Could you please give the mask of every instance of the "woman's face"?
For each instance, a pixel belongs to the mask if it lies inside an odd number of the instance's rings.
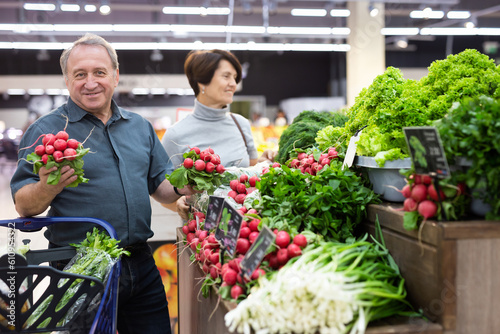
[[[234,93],[236,90],[237,85],[236,81],[237,73],[232,64],[226,60],[221,60],[209,84],[207,85],[199,84],[200,88],[200,92],[197,98],[199,102],[208,107],[215,108],[222,108],[232,103]]]

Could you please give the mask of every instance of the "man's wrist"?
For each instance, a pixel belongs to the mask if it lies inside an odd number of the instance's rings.
[[[178,188],[174,186],[173,188],[175,193],[179,196],[181,197],[185,195],[183,194],[181,194],[178,190]]]

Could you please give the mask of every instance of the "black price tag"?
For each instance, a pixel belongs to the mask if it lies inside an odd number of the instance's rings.
[[[450,171],[439,134],[435,127],[405,127],[403,129],[414,166],[416,174],[425,174],[434,175],[440,178],[448,178],[450,175]]]
[[[211,195],[209,198],[209,202],[205,219],[204,224],[204,229],[208,231],[216,227],[219,222],[221,216],[223,205],[225,200],[224,197],[220,197]]]
[[[217,228],[215,232],[215,237],[220,243],[222,248],[232,257],[234,256],[236,248],[236,243],[239,236],[241,227],[243,220],[243,216],[234,208],[226,201],[224,201],[221,216]]]
[[[243,259],[240,264],[241,269],[245,278],[250,279],[252,274],[261,262],[265,256],[268,249],[275,240],[276,236],[266,225],[260,232],[258,236],[250,248],[245,255]]]

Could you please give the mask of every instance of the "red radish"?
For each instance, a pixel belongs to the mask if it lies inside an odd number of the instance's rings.
[[[278,262],[277,252],[272,252],[269,258],[269,266],[274,269],[277,269],[280,265],[279,260]]]
[[[306,153],[302,152],[300,154],[299,152],[297,159],[300,160],[305,159],[303,158],[307,157]]]
[[[34,151],[37,155],[42,156],[46,153],[45,150],[45,146],[43,145],[39,145],[37,146],[36,146]]]
[[[244,219],[241,224],[241,228],[248,227],[248,225],[246,221]],[[245,208],[246,210],[246,207]]]
[[[46,134],[42,140],[42,144],[45,146],[49,145],[53,145],[56,139],[55,135],[51,134]]]
[[[198,237],[200,241],[204,241],[208,236],[208,231],[204,230],[200,231],[200,232]]]
[[[54,153],[55,151],[55,149],[53,145],[47,145],[45,148],[45,152],[50,155]]]
[[[240,238],[248,238],[251,232],[250,228],[248,227],[241,227],[240,232]]]
[[[325,158],[321,160],[320,161],[321,165],[330,165],[330,161],[331,163],[330,159],[326,158]]]
[[[189,229],[188,225],[183,225],[182,228],[182,232],[186,235],[190,232]]]
[[[302,254],[301,248],[297,245],[293,243],[292,243],[288,245],[287,249],[288,253],[288,257],[291,258],[299,256]]]
[[[253,233],[252,231],[248,237],[248,241],[249,240],[251,244],[256,240],[259,234],[259,232],[255,231],[253,231]]]
[[[244,183],[241,183],[237,185],[237,187],[236,191],[241,194],[245,194],[247,193],[247,189]]]
[[[67,141],[69,137],[68,133],[65,131],[59,131],[55,136],[57,141],[57,139],[63,139],[61,140]]]
[[[216,167],[216,169],[215,169],[217,173],[222,174],[225,172],[225,168],[222,164],[218,164]]]
[[[208,147],[207,150],[208,150],[210,154],[214,154],[214,150],[210,147]]]
[[[240,269],[239,264],[241,261],[241,259],[237,258],[235,258],[229,261],[229,267],[238,273],[240,272]]]
[[[206,150],[201,151],[200,154],[200,159],[204,161],[210,161],[211,157],[211,155],[207,148]]]
[[[213,252],[215,253],[211,254],[210,258],[210,262],[214,264],[220,263],[219,262],[220,258],[219,256],[219,252]]]
[[[214,164],[215,165],[216,165],[220,164],[221,160],[220,161],[220,156],[216,154],[215,154],[211,156],[211,158],[210,162]]]
[[[63,152],[59,151],[55,151],[53,154],[54,160],[59,163],[63,161],[64,160],[64,156]]]
[[[236,191],[232,190],[228,192],[228,196],[234,199],[235,199],[235,198],[238,194]]]
[[[425,185],[421,184],[417,184],[415,185],[414,185],[412,190],[411,193],[411,198],[412,198],[418,203],[420,203],[421,202],[427,198],[427,188]]]
[[[288,232],[284,231],[279,231],[277,235],[276,236],[275,242],[278,247],[282,248],[286,248],[290,242],[290,236]]]
[[[229,184],[231,189],[235,191],[237,191],[237,187],[240,183],[239,180],[231,180]]]
[[[43,164],[47,164],[48,160],[48,156],[49,158],[48,154],[43,154],[42,156],[42,160]]]
[[[242,206],[242,207],[238,209],[242,214],[245,214],[247,212],[247,208],[244,206]]]
[[[273,168],[277,168],[281,167],[281,164],[277,162],[273,163],[272,166]]]
[[[63,151],[67,148],[67,142],[65,140],[61,139],[57,139],[54,143],[54,145],[53,145],[56,150]]]
[[[205,170],[205,165],[206,165],[204,161],[199,159],[195,161],[194,165],[196,170],[201,171]]]
[[[225,272],[223,277],[223,281],[232,286],[233,285],[236,283],[237,277],[237,272],[234,270],[230,268],[228,268]]]
[[[305,168],[304,172],[309,174],[313,174],[311,173],[312,171],[311,167],[306,167],[308,168]]]
[[[293,239],[293,243],[297,245],[302,248],[306,247],[307,245],[307,241],[306,237],[302,234],[296,234]]]
[[[194,147],[190,149],[190,151],[194,151],[197,155],[200,155],[200,149],[198,147]]]
[[[208,239],[207,237],[208,243],[209,245],[216,246],[218,245],[218,242],[213,233],[211,233],[210,235],[209,233]]]
[[[250,247],[250,243],[248,239],[244,238],[238,238],[237,241],[236,245],[236,249],[237,253],[245,255]]]
[[[217,267],[215,266],[211,266],[210,269],[210,275],[214,280],[218,278],[219,277],[219,273]]]
[[[290,167],[294,168],[298,168],[299,164],[299,160],[297,159],[293,159],[290,163]]]
[[[189,245],[195,237],[194,233],[193,232],[189,232],[186,236],[186,240]]]
[[[437,204],[430,200],[425,200],[418,204],[418,210],[419,214],[423,216],[426,219],[431,218],[435,216],[437,212]]]
[[[338,153],[335,148],[331,147],[330,149],[329,147],[328,154],[327,153],[328,157],[328,158],[333,159],[338,157]]]
[[[227,262],[225,263],[221,266],[221,275],[223,278],[225,274],[229,268],[229,264]],[[224,282],[225,284],[225,281]]]
[[[215,165],[211,162],[210,161],[206,163],[205,170],[208,173],[212,173],[215,169]]]
[[[249,180],[249,184],[251,187],[255,187],[256,186],[256,182],[260,181],[260,178],[259,177],[254,175],[255,176],[250,177]]]
[[[414,182],[414,184],[420,184],[422,183],[422,179],[421,175],[417,174],[413,174],[411,175],[410,176],[410,180],[411,178]]]
[[[231,297],[236,300],[239,296],[244,294],[244,289],[239,285],[233,285],[231,289]]]
[[[239,194],[235,196],[234,200],[239,204],[243,204],[245,200],[246,196],[246,194]]]
[[[68,148],[72,148],[76,150],[78,147],[80,143],[77,140],[73,139],[69,139],[67,142],[67,146]]]
[[[192,168],[194,164],[193,160],[190,158],[186,158],[183,163],[183,166],[188,169]]]
[[[76,150],[71,148],[66,148],[63,153],[66,160],[72,161],[76,159],[77,154]]]
[[[197,223],[196,225],[196,220],[193,219],[188,222],[189,231],[191,232],[195,232],[196,231]]]
[[[428,186],[427,190],[430,198],[435,201],[437,202],[439,201],[438,194],[434,185],[435,184],[432,184]],[[439,194],[441,201],[445,199],[446,197],[444,193],[440,188],[439,190]]]
[[[404,211],[411,212],[417,210],[418,203],[412,198],[410,197],[404,200],[404,205],[403,207]]]
[[[259,268],[255,269],[251,276],[251,280],[253,280],[257,279],[261,276],[264,276],[265,275],[265,271],[263,269]]]
[[[286,264],[288,262],[289,258],[288,252],[287,248],[282,248],[277,251],[277,259],[279,264],[282,265]]]
[[[249,178],[248,175],[244,174],[242,174],[239,178],[240,183],[243,183],[247,182]]]
[[[401,193],[405,198],[407,198],[411,197],[411,188],[409,184],[406,185],[402,188]]]
[[[205,219],[205,214],[202,212],[197,211],[193,213],[193,215],[195,218],[198,217],[198,219],[203,220],[201,219]]]
[[[427,175],[422,175],[421,179],[423,184],[428,185],[430,185],[432,183],[432,179],[431,176]]]
[[[251,231],[259,231],[258,227],[260,223],[260,220],[258,219],[253,219],[253,221],[252,219],[248,225],[248,227],[249,227]]]
[[[258,213],[256,209],[250,208],[252,209],[249,209],[247,213],[250,214],[257,214]]]
[[[190,248],[194,251],[196,251],[197,246],[199,243],[199,239],[195,237],[196,238],[193,238],[190,244]]]
[[[204,263],[202,267],[202,270],[206,273],[208,274],[210,270],[210,268],[207,263]]]

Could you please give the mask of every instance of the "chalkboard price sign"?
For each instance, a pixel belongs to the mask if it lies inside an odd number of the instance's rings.
[[[252,274],[261,262],[265,256],[268,249],[274,241],[276,236],[266,225],[260,232],[258,236],[250,248],[245,255],[243,259],[240,264],[241,269],[245,278],[250,279]]]
[[[206,215],[204,223],[204,229],[208,231],[216,227],[219,222],[221,215],[223,207],[224,201],[225,201],[224,197],[214,196],[209,196],[209,201]]]
[[[233,207],[226,201],[224,199],[221,216],[217,228],[215,232],[215,237],[219,242],[221,244],[221,248],[225,251],[232,257],[234,256],[236,248],[236,243],[239,236],[241,227],[243,220],[243,216]]]
[[[405,127],[403,129],[414,167],[417,174],[426,174],[444,179],[450,177],[450,172],[439,134],[435,127]]]

